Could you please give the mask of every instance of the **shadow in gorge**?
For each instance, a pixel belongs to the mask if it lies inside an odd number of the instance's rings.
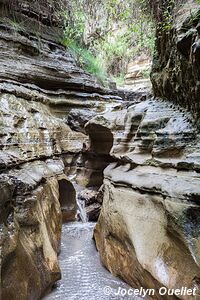
[[[110,129],[101,125],[89,123],[86,127],[86,131],[89,135],[91,144],[90,151],[99,154],[109,154],[111,149],[113,145],[113,135]]]
[[[89,177],[89,181],[87,187],[99,187],[102,185],[103,181],[103,173],[105,168],[112,162],[113,162],[113,158],[110,156],[110,152],[113,146],[114,139],[113,134],[110,129],[102,125],[94,123],[89,122],[86,126],[86,131],[89,136],[90,142],[90,150],[89,148],[90,156],[90,165],[92,166],[91,170],[92,170]]]
[[[59,200],[61,207],[62,215],[62,219],[63,223],[65,223],[71,221],[75,221],[76,217],[77,207],[76,196],[76,192],[74,187],[72,183],[69,181],[65,179],[62,179],[58,181],[59,185]]]
[[[61,252],[59,258],[59,262],[62,274],[62,278],[55,286],[52,292],[44,297],[45,300],[71,300],[82,299],[80,300],[122,299],[122,297],[117,295],[120,290],[128,291],[130,286],[124,282],[119,278],[113,276],[101,263],[93,238],[93,233],[95,222],[68,222],[70,219],[74,221],[76,216],[77,205],[80,201],[79,196],[80,192],[85,188],[88,192],[88,198],[84,200],[89,202],[96,197],[95,191],[103,182],[103,169],[113,160],[109,154],[113,144],[113,135],[110,129],[94,124],[87,127],[90,139],[90,151],[86,160],[80,163],[82,168],[88,168],[91,172],[85,172],[82,176],[88,176],[90,189],[87,189],[88,186],[82,186],[74,181],[71,182],[65,179],[59,180],[59,198],[63,214],[63,222],[67,223],[63,225],[62,229]],[[132,296],[127,298],[137,300],[142,298]],[[95,206],[98,203],[88,203]],[[82,206],[82,209],[87,209],[88,207]]]

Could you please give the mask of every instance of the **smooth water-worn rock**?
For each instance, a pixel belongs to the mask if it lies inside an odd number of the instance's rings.
[[[198,279],[200,275],[199,228],[199,218],[200,180],[199,174],[200,162],[200,155],[199,148],[200,134],[193,124],[193,119],[191,114],[183,110],[179,111],[177,107],[168,102],[157,99],[150,99],[139,104],[133,105],[126,110],[110,113],[96,117],[87,124],[89,135],[91,128],[96,134],[95,140],[91,133],[91,148],[98,153],[102,151],[102,144],[110,145],[107,150],[116,161],[108,166],[104,172],[104,186],[103,207],[94,234],[96,244],[103,262],[111,272],[121,277],[133,287],[143,286],[158,289],[161,285],[170,288],[179,288],[183,286],[199,288]],[[103,135],[98,129],[102,128]],[[188,295],[182,299],[189,299]],[[154,295],[159,299],[160,295]]]
[[[1,194],[0,198],[1,208],[1,229],[0,233],[1,247],[1,293],[2,299],[15,299],[17,294],[17,299],[36,299],[40,298],[44,291],[60,278],[60,269],[58,263],[57,257],[60,247],[60,239],[62,222],[60,204],[59,184],[60,180],[68,180],[63,172],[64,168],[62,161],[58,160],[48,160],[44,162],[38,161],[21,166],[16,170],[12,170],[6,173],[0,175]]]
[[[184,5],[180,12],[176,27],[172,27],[168,36],[164,31],[157,41],[157,66],[155,59],[152,76],[155,94],[164,97],[168,97],[171,102],[158,99],[150,99],[142,92],[111,91],[102,87],[95,79],[80,68],[71,53],[60,44],[62,36],[62,23],[58,13],[59,3],[50,4],[48,0],[28,2],[24,0],[14,1],[0,0],[0,157],[0,248],[1,287],[2,299],[34,300],[39,299],[61,277],[57,256],[60,249],[61,225],[62,221],[74,220],[77,209],[74,180],[83,187],[99,189],[104,177],[103,196],[103,208],[94,232],[96,243],[103,263],[114,275],[118,275],[134,287],[142,287],[156,288],[163,286],[170,288],[179,288],[183,286],[199,288],[200,276],[200,244],[199,214],[200,180],[199,176],[200,164],[200,134],[195,124],[199,115],[199,13],[185,19],[184,14],[189,12]],[[72,297],[88,297],[92,292],[102,300],[102,285],[113,280],[108,273],[104,273],[97,262],[97,253],[93,256],[94,246],[82,236],[79,240],[72,235],[70,229],[67,234],[74,248],[90,251],[88,256],[79,255],[66,242],[63,248],[69,257],[65,257],[63,266],[67,262],[67,269],[63,272],[70,270],[70,280],[64,291],[62,284],[58,294],[63,298],[67,290]],[[84,195],[91,216],[97,218],[100,202]],[[172,104],[172,102],[180,104],[191,110],[192,114]],[[91,291],[87,288],[94,279],[94,285]],[[74,282],[79,286],[74,296]],[[86,231],[86,237],[91,238],[91,231]],[[188,2],[196,9],[196,4],[192,0]],[[76,273],[73,273],[73,266],[77,266]],[[93,271],[88,275],[89,265]],[[122,105],[121,96],[126,100]],[[130,99],[136,104],[131,106]],[[79,290],[80,282],[83,289]],[[97,269],[92,269],[97,263]]]
[[[0,95],[1,131],[0,139],[1,143],[0,160],[0,168],[3,169],[28,161],[40,158],[46,158],[68,152],[72,152],[76,153],[81,151],[86,138],[82,133],[73,132],[69,126],[55,116],[51,111],[49,107],[39,102],[31,101],[27,101],[26,99],[9,94],[2,94]]]
[[[134,287],[158,288],[164,286],[168,288],[177,289],[184,287],[191,289],[196,288],[199,295],[200,287],[200,247],[199,243],[200,237],[199,218],[200,208],[199,204],[200,196],[200,135],[198,127],[199,107],[199,64],[198,59],[199,31],[199,6],[196,1],[183,1],[181,8],[178,2],[174,2],[173,19],[169,27],[165,29],[158,23],[156,49],[151,77],[155,95],[166,99],[150,99],[114,112],[95,117],[86,124],[86,130],[90,137],[90,147],[93,152],[110,155],[115,161],[104,170],[103,205],[100,216],[94,231],[94,236],[102,261],[111,272],[119,276]],[[152,1],[153,10],[158,22],[162,20],[162,8]],[[195,297],[187,295],[172,295],[169,299],[196,299]],[[155,294],[155,299],[160,299],[160,294]]]
[[[88,138],[85,133],[84,126],[89,119],[97,114],[110,111],[114,108],[121,105],[121,99],[117,94],[102,87],[95,78],[83,71],[78,65],[71,53],[61,44],[63,27],[62,19],[59,13],[62,9],[62,1],[54,2],[46,0],[40,1],[10,1],[0,0],[0,172],[0,253],[1,287],[2,299],[17,299],[22,300],[37,299],[60,278],[60,270],[58,264],[57,255],[59,251],[62,221],[74,221],[77,210],[76,194],[73,184],[65,174],[72,175],[74,170],[83,186],[102,184],[102,170],[110,161],[103,161],[96,165],[91,162],[91,157],[95,158],[87,152]],[[77,119],[77,108],[80,114]]]

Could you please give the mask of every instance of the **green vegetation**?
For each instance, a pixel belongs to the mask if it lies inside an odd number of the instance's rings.
[[[82,68],[96,76],[99,81],[105,85],[108,76],[114,80],[122,83],[124,75],[126,71],[127,64],[142,54],[146,54],[148,56],[152,56],[154,49],[154,25],[141,5],[142,0],[108,0],[102,1],[98,0],[94,2],[93,0],[75,0],[67,3],[67,7],[63,14],[65,20],[63,44],[70,49],[77,58]]]
[[[0,23],[4,24],[7,23],[11,29],[15,32],[25,32],[25,27],[23,22],[20,22],[15,19],[15,17],[13,17],[13,20],[10,19],[6,17],[1,17],[0,19]]]
[[[87,72],[95,76],[99,81],[102,85],[107,86],[107,82],[106,81],[107,75],[104,70],[101,66],[101,63],[98,57],[96,57],[87,49],[82,47],[72,40],[69,40],[69,38],[64,38],[62,43],[74,54],[81,67]]]
[[[112,78],[114,82],[115,82],[118,87],[122,87],[124,84],[124,79],[125,75],[126,74],[122,73],[118,76],[113,76],[113,78]]]
[[[147,71],[142,71],[142,75],[144,76],[141,76],[145,79],[148,79],[150,76],[150,71],[149,70]]]

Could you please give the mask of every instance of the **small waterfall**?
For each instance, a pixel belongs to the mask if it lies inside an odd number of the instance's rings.
[[[77,215],[78,219],[79,219],[84,223],[88,222],[88,220],[85,207],[85,202],[82,200],[78,199],[78,196],[77,199],[77,204],[78,208],[77,211]]]
[[[76,196],[77,208],[77,212],[76,216],[79,222],[80,220],[83,223],[87,223],[88,221],[88,219],[85,206],[85,201],[84,201],[80,199],[79,200],[79,195],[80,191],[84,189],[84,187],[82,187],[76,183],[75,179],[76,175],[70,177],[69,178],[73,184],[76,191]]]
[[[73,185],[76,191],[76,196],[77,208],[77,212],[76,216],[77,220],[82,222],[83,223],[87,223],[88,221],[88,219],[85,207],[85,201],[79,199],[79,193],[85,188],[77,184],[75,178],[76,178],[76,174],[74,175],[69,176],[69,178]]]

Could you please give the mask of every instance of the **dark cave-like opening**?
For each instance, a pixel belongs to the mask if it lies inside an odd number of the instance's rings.
[[[59,183],[59,200],[61,207],[63,222],[64,223],[70,221],[74,221],[76,217],[77,207],[76,196],[76,192],[74,187],[73,184],[69,181],[65,179],[61,179],[58,183]]]

